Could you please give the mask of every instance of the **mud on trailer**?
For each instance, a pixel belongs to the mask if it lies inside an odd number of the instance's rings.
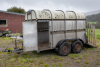
[[[31,10],[26,13],[25,18],[25,22],[23,22],[23,42],[22,47],[21,49],[17,49],[17,47],[14,51],[13,49],[12,52],[20,52],[31,51],[35,51],[39,52],[40,51],[52,49],[56,49],[60,55],[65,56],[69,54],[70,52],[79,53],[81,52],[82,48],[84,45],[88,45],[96,47],[95,31],[95,27],[90,24],[89,25],[86,21],[86,18],[84,14],[85,13],[77,13],[73,11],[63,11],[61,10],[51,11],[47,9],[45,10]]]

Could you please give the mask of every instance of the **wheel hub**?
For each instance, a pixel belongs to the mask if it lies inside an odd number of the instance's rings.
[[[65,54],[69,52],[69,50],[68,46],[63,46],[62,50],[64,54]]]
[[[80,51],[81,49],[81,45],[80,44],[76,44],[75,49],[77,50],[75,51]]]

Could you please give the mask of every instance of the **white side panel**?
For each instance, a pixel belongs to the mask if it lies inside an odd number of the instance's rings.
[[[64,21],[53,21],[53,31],[59,31],[64,30]]]
[[[75,39],[76,37],[76,32],[66,32],[66,39]]]
[[[54,33],[53,34],[53,47],[55,47],[60,40],[65,39],[65,37],[63,36],[65,36],[64,32],[60,32],[63,30],[64,30],[64,21],[59,20],[55,20],[54,22],[53,20],[53,31],[57,31]]]
[[[81,32],[77,32],[77,38],[81,39],[85,42],[86,41],[85,38],[85,31],[79,31]]]
[[[75,30],[76,28],[76,21],[71,21],[73,20],[69,21],[66,21],[66,30]]]
[[[61,40],[65,38],[64,35],[64,33],[54,33],[53,36],[53,47],[56,47],[57,43]]]
[[[37,40],[37,22],[35,21],[30,22],[32,21],[25,21],[27,22],[23,22],[23,41],[24,51],[29,51],[38,50],[37,43],[38,45]]]
[[[77,23],[77,29],[86,29],[86,21],[84,20],[78,20]]]
[[[51,45],[52,48],[52,33],[51,35],[52,27],[52,22],[50,20],[49,25],[49,33],[50,31],[49,38],[49,42]]]
[[[27,12],[25,15],[25,20],[27,20]]]

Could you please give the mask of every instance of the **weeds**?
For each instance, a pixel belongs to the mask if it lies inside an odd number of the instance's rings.
[[[13,50],[15,48],[10,47],[8,47],[4,50]]]
[[[14,58],[18,58],[19,55],[15,54],[13,56]]]
[[[22,55],[27,55],[27,53],[23,52]]]
[[[64,58],[59,58],[58,61],[62,61],[63,59]]]
[[[82,56],[80,56],[79,59],[82,59]]]
[[[89,62],[84,62],[85,64],[89,64]]]
[[[1,54],[2,54],[1,50],[0,53]]]
[[[90,54],[85,54],[84,57],[88,57],[89,55]]]
[[[61,67],[62,67],[62,64],[61,63],[57,63],[56,66]]]
[[[23,55],[24,58],[31,58],[31,56],[29,55]]]
[[[100,63],[96,62],[96,65],[100,65]]]
[[[80,60],[76,60],[77,63],[80,63]]]
[[[30,62],[34,62],[34,59],[28,58],[24,59],[26,58],[19,57],[18,59],[19,63],[23,63]]]
[[[82,58],[81,55],[77,54],[71,54],[67,56],[71,58],[71,59]]]
[[[43,67],[49,67],[49,64],[47,63],[43,65],[45,66]]]
[[[12,52],[7,52],[5,53],[10,54]]]
[[[38,62],[41,64],[43,64],[43,61],[41,60]]]
[[[13,62],[17,59],[13,58],[12,58],[8,61]]]

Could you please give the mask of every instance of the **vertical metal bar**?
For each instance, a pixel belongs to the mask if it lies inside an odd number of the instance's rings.
[[[27,22],[28,20],[28,12],[27,14]]]
[[[93,35],[92,37],[93,30],[92,29],[92,24],[91,26],[91,45],[93,45],[92,40]]]
[[[15,50],[17,48],[17,44],[16,40],[18,39],[16,39],[17,37],[16,35],[15,42]]]
[[[88,22],[87,24],[87,37],[88,37]],[[88,38],[87,38],[87,39],[88,39]]]
[[[94,44],[94,25],[93,27],[93,46]]]
[[[95,26],[94,28],[94,32],[95,42],[95,47],[96,45],[96,39],[95,30]]]
[[[93,42],[94,40],[93,39],[94,35],[93,26],[92,27],[92,43],[94,46]]]
[[[31,10],[31,12],[34,11],[36,19],[37,20],[38,20],[37,17],[36,11],[35,10]]]
[[[75,12],[73,11],[65,11],[68,12],[73,12],[75,14],[76,20],[75,18],[76,22],[76,39],[77,37],[77,16]]]
[[[64,28],[65,38],[66,40],[66,17],[64,11],[61,10],[57,10],[55,11],[59,11],[63,12],[64,16]]]
[[[89,44],[90,42],[90,23],[89,25]]]
[[[90,42],[92,46],[92,32],[91,23],[90,25]]]
[[[35,10],[31,10],[31,12],[34,11],[36,19],[36,24],[38,20],[37,18],[37,15]],[[38,28],[37,31],[37,51],[39,49],[38,46]]]
[[[32,20],[32,10],[31,12],[31,22]]]
[[[22,48],[20,49],[23,49],[23,42],[22,44]]]
[[[45,11],[49,11],[51,15],[51,20],[52,18],[51,22],[52,28],[52,44],[51,48],[53,48],[53,19],[52,12],[48,9],[44,9]]]
[[[95,39],[94,30],[94,25],[93,27],[93,45],[95,45],[95,41],[94,43]]]

